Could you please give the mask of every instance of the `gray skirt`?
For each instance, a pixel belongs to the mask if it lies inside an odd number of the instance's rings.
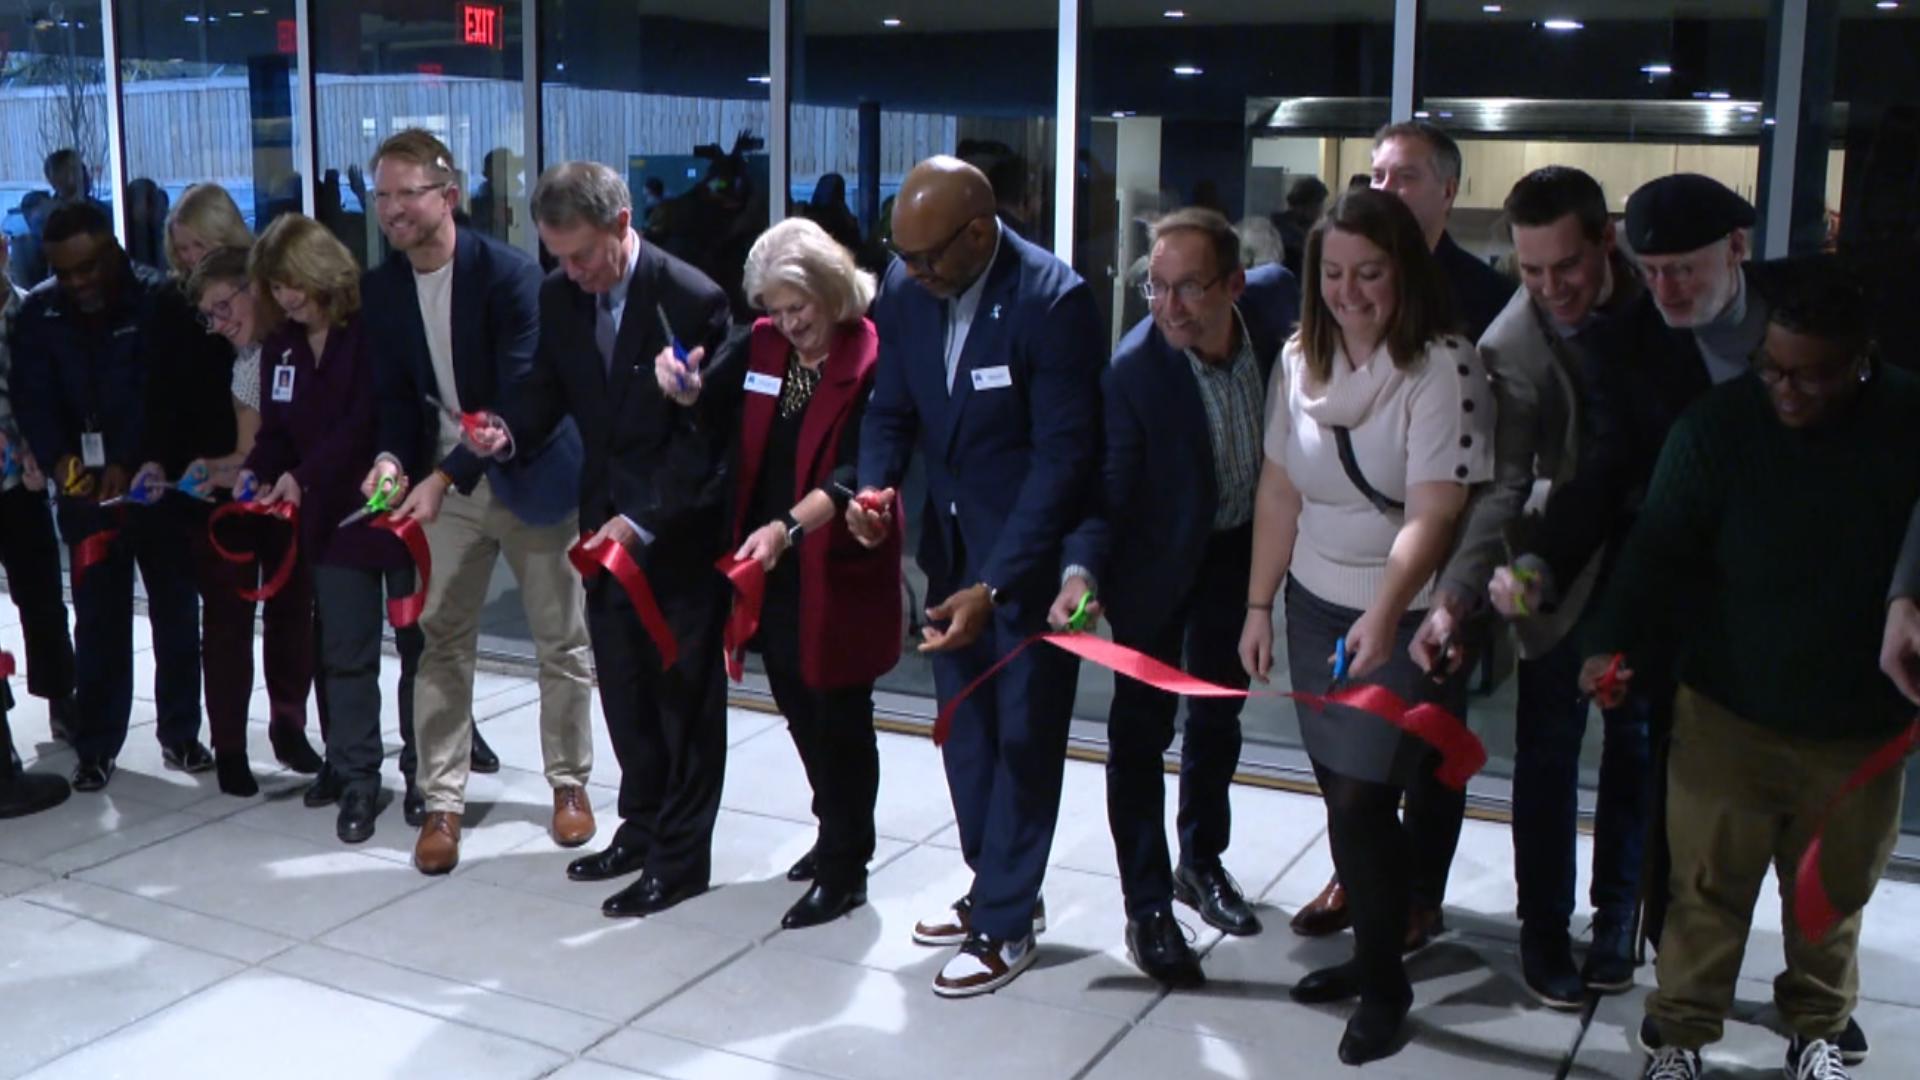
[[[1438,752],[1413,736],[1368,713],[1334,704],[1319,710],[1301,702],[1297,707],[1304,746],[1315,764],[1348,778],[1405,787],[1440,764]],[[1318,598],[1289,577],[1285,590],[1286,642],[1290,678],[1294,691],[1321,694],[1330,690],[1335,643],[1347,634],[1362,613]],[[1433,700],[1464,719],[1466,676],[1461,672],[1443,684],[1435,682],[1413,662],[1408,650],[1414,634],[1425,617],[1425,611],[1409,611],[1397,625],[1393,650],[1386,663],[1361,681],[1388,689],[1411,704]]]

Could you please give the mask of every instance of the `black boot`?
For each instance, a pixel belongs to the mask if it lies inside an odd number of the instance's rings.
[[[293,772],[308,775],[319,774],[325,762],[310,744],[303,730],[285,725],[269,725],[269,738],[276,760]]]
[[[19,817],[49,809],[65,801],[71,792],[67,781],[59,776],[24,771],[14,747],[4,710],[0,710],[0,742],[4,743],[5,755],[0,760],[0,819]]]
[[[251,797],[258,794],[259,788],[256,780],[251,771],[249,759],[244,751],[216,753],[216,775],[219,788],[225,794],[243,798]]]

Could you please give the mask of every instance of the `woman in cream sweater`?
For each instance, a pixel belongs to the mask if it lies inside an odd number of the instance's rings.
[[[1293,689],[1320,694],[1332,688],[1336,652],[1345,648],[1347,680],[1378,684],[1411,701],[1460,694],[1427,681],[1407,653],[1472,484],[1491,479],[1493,401],[1474,346],[1451,333],[1446,288],[1413,214],[1392,194],[1364,189],[1345,194],[1306,242],[1301,329],[1285,347],[1269,388],[1264,464],[1256,497],[1253,562],[1240,655],[1251,676],[1265,682],[1274,662],[1273,601],[1285,577],[1286,653]],[[1413,844],[1397,815],[1403,792],[1438,759],[1424,744],[1369,714],[1337,706],[1300,712],[1303,738],[1326,802],[1334,866],[1349,895],[1356,946],[1353,960],[1304,977],[1291,996],[1306,1003],[1360,998],[1339,1048],[1340,1059],[1354,1065],[1392,1054],[1413,996],[1402,961]]]

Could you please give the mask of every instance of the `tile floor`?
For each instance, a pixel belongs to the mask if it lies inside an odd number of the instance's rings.
[[[1165,995],[1127,962],[1098,766],[1071,762],[1047,887],[1050,924],[1038,966],[998,995],[958,1003],[934,998],[927,984],[946,954],[910,944],[910,923],[965,890],[937,753],[922,739],[883,734],[878,848],[867,907],[825,928],[782,933],[777,919],[798,892],[780,872],[812,842],[806,782],[776,717],[731,712],[729,774],[715,844],[715,891],[648,921],[607,921],[596,908],[609,886],[572,884],[542,827],[549,805],[537,758],[537,692],[526,676],[481,674],[475,712],[506,768],[471,781],[472,817],[461,867],[445,879],[425,879],[406,865],[412,837],[390,804],[372,842],[350,850],[332,839],[332,813],[300,806],[301,779],[273,769],[262,726],[253,731],[262,795],[242,801],[218,794],[211,778],[163,771],[152,737],[150,702],[139,702],[121,771],[105,795],[77,795],[53,813],[0,823],[0,1077],[453,1077],[734,1080],[941,1078],[1151,1080],[1341,1076],[1333,1054],[1345,1011],[1291,1005],[1285,991],[1305,971],[1340,957],[1344,943],[1293,938],[1284,922],[1321,885],[1329,868],[1320,806],[1308,797],[1237,788],[1231,871],[1260,902],[1266,934],[1225,940],[1184,909],[1212,981],[1204,992]],[[1551,1013],[1532,1006],[1517,976],[1509,841],[1504,827],[1470,821],[1452,879],[1449,917],[1458,934],[1416,960],[1416,1037],[1402,1054],[1365,1070],[1382,1078],[1629,1077],[1639,1068],[1628,1041],[1645,987],[1579,1015]],[[1861,1019],[1875,1042],[1862,1078],[1920,1076],[1920,887],[1889,881],[1869,912]],[[1716,1077],[1776,1076],[1781,1044],[1765,1027],[1779,935],[1761,930],[1747,958],[1736,1022],[1710,1059]],[[28,698],[12,717],[21,753],[44,769],[70,770],[72,754],[48,739],[42,704]],[[617,772],[602,732],[593,797],[607,829]],[[19,652],[18,627],[0,625],[0,646]],[[1777,926],[1778,898],[1766,897],[1759,923]],[[389,701],[388,749],[398,747]],[[143,696],[151,662],[138,659]]]

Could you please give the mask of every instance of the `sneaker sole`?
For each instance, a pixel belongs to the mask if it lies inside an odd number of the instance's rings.
[[[1598,994],[1607,995],[1615,995],[1627,992],[1633,988],[1635,984],[1632,978],[1620,982],[1604,983],[1594,981],[1583,978],[1583,982],[1588,991]]]
[[[950,987],[941,985],[936,977],[933,986],[933,993],[944,998],[962,998],[989,994],[1009,984],[1034,963],[1038,951],[1036,947],[1028,950],[1025,956],[1004,974],[983,982],[963,987]]]
[[[1528,995],[1541,1005],[1552,1010],[1564,1012],[1578,1012],[1587,1005],[1587,998],[1573,999],[1557,999],[1538,990],[1523,979],[1523,986]]]

